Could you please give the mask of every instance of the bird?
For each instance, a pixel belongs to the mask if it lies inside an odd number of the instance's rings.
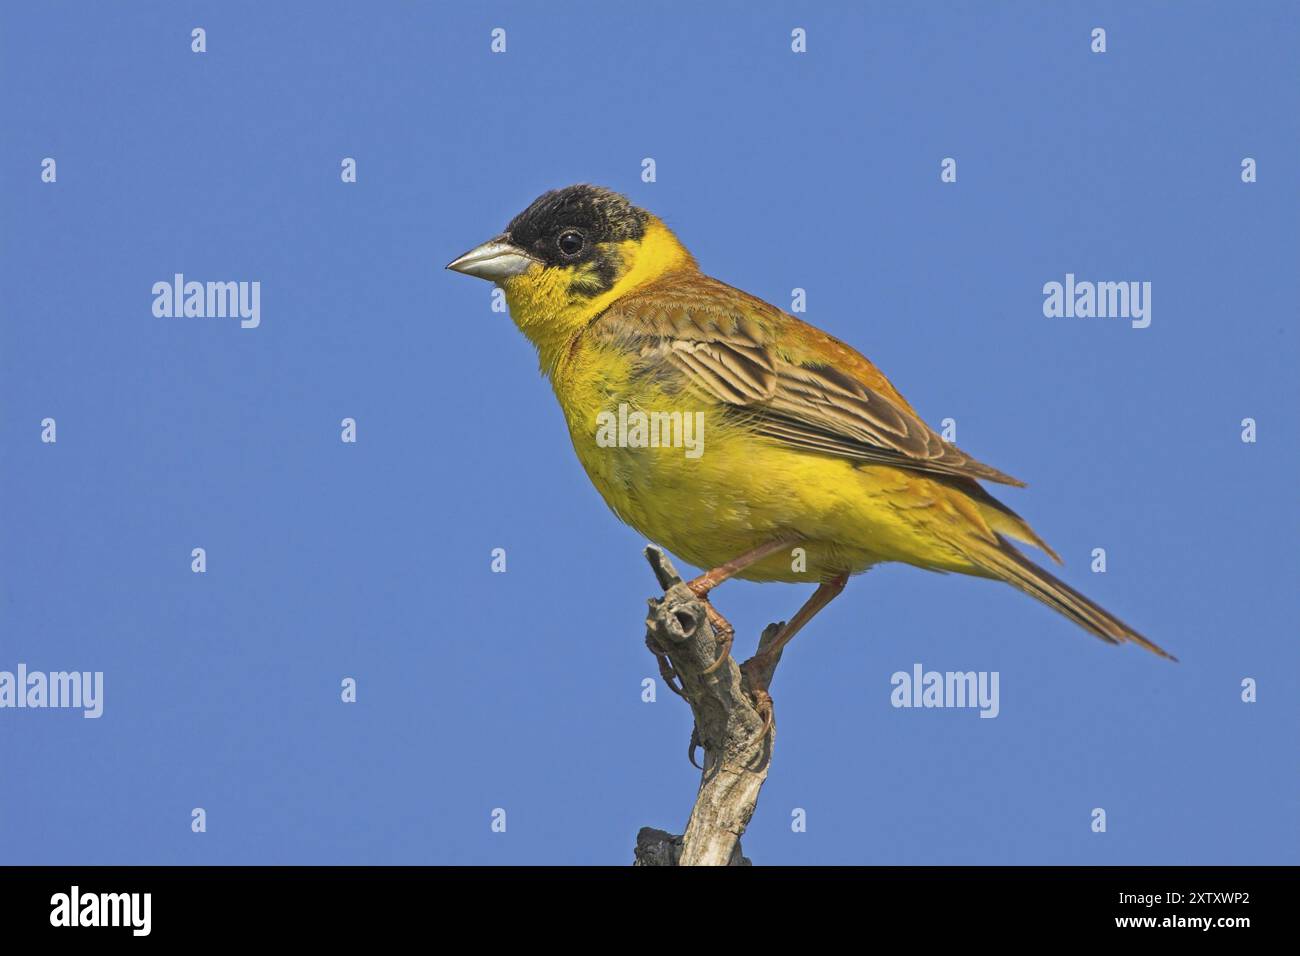
[[[503,232],[451,261],[447,269],[493,282],[503,290],[512,321],[537,349],[540,369],[553,388],[579,462],[613,513],[648,539],[705,571],[689,583],[724,643],[714,668],[728,656],[734,631],[709,600],[710,591],[730,578],[767,582],[816,582],[816,589],[762,652],[740,666],[753,680],[770,671],[776,655],[856,576],[885,561],[1002,581],[1031,596],[1109,644],[1133,643],[1172,661],[1175,657],[1030,559],[1016,544],[1037,548],[1059,564],[1062,560],[1019,515],[991,495],[980,482],[1017,487],[1024,483],[974,458],[933,431],[881,371],[857,350],[781,309],[703,273],[692,254],[660,218],[604,186],[579,184],[544,192],[510,221]]]

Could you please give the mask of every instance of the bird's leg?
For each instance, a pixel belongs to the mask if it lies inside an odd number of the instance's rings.
[[[846,588],[848,574],[840,574],[829,581],[821,583],[813,594],[796,613],[794,617],[784,626],[779,634],[761,654],[766,657],[774,658],[813,617],[824,608]]]
[[[764,718],[763,737],[771,730],[773,717],[772,701],[767,687],[778,656],[782,650],[799,631],[811,621],[813,617],[843,591],[847,582],[848,574],[842,574],[826,582],[822,582],[770,644],[741,665],[742,674],[746,677],[758,711]]]
[[[785,535],[761,545],[689,581],[687,585],[697,598],[706,598],[709,592],[715,587],[761,560],[801,539],[796,535]]]
[[[795,535],[786,535],[764,544],[687,582],[687,586],[697,598],[703,601],[709,621],[715,632],[720,650],[714,662],[701,673],[705,675],[715,672],[728,657],[734,638],[734,627],[708,602],[708,594],[713,588],[772,554],[789,546],[800,539]]]

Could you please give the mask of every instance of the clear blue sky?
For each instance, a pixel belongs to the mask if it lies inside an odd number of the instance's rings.
[[[1099,642],[1007,586],[889,566],[862,577],[792,645],[773,688],[780,726],[776,760],[744,848],[762,863],[1297,863],[1297,766],[1297,161],[1296,4],[644,4],[224,3],[22,4],[0,12],[0,449],[0,669],[104,671],[104,715],[0,709],[0,863],[625,863],[643,824],[681,831],[698,778],[685,759],[689,712],[670,694],[642,703],[644,600],[656,591],[636,533],[613,518],[581,471],[530,345],[490,303],[490,286],[441,269],[546,189],[584,180],[620,189],[675,227],[708,272],[787,308],[793,287],[807,289],[807,318],[871,356],[932,424],[954,417],[963,448],[1030,483],[1004,495],[1066,558],[1064,576],[1183,658],[1181,665]],[[919,662],[928,669],[999,671],[1001,714],[891,708],[890,675]],[[179,271],[191,279],[260,281],[262,325],[153,316],[151,286]],[[1152,282],[1152,324],[1044,317],[1042,285],[1065,277]],[[733,583],[715,594],[747,653],[763,623],[790,615],[808,587]],[[358,420],[357,444],[339,441],[341,418]],[[507,53],[489,52],[491,28],[507,29]],[[340,182],[341,158],[357,159],[358,183]],[[807,28],[808,53],[790,52],[792,28]],[[942,158],[958,160],[957,183],[939,182]],[[508,573],[489,572],[494,547],[507,548]],[[1107,28],[1107,53],[1089,52],[1094,26]],[[1241,183],[1242,158],[1258,160],[1258,183]],[[190,572],[192,548],[207,549],[208,573]],[[358,680],[358,703],[339,701],[345,676]],[[1090,832],[1092,808],[1106,808],[1108,832]],[[190,52],[193,27],[207,29],[207,53]],[[43,418],[57,419],[57,444],[40,442]],[[207,810],[208,832],[190,832],[193,807]],[[1258,680],[1258,703],[1239,700],[1245,677]],[[1107,573],[1088,570],[1095,547],[1107,549]],[[1258,421],[1258,442],[1241,442],[1242,418]],[[507,809],[507,833],[490,832],[494,807]],[[657,160],[657,183],[640,181],[642,158]],[[57,159],[57,183],[41,183],[43,158]],[[807,811],[807,833],[791,832],[792,809]]]

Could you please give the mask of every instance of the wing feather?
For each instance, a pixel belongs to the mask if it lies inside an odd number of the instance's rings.
[[[634,348],[649,372],[662,378],[677,376],[684,387],[699,389],[730,407],[731,413],[764,436],[791,446],[861,462],[885,464],[926,472],[1021,485],[1019,481],[971,457],[930,429],[881,373],[864,356],[830,336],[741,291],[697,273],[685,272],[663,277],[616,302],[595,320],[588,333]]]

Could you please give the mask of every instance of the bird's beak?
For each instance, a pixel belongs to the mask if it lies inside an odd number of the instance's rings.
[[[447,269],[492,281],[498,281],[521,274],[538,261],[521,248],[513,244],[503,235],[475,247],[448,264]]]

